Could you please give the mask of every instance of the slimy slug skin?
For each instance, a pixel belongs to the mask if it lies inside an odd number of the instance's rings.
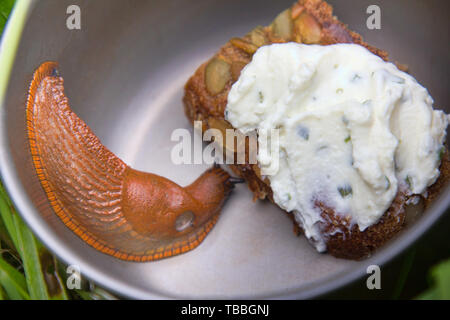
[[[142,262],[156,260],[180,254],[192,250],[200,244],[216,223],[222,206],[236,183],[240,182],[216,165],[208,170],[189,186],[183,187],[161,176],[132,169],[105,147],[90,129],[71,109],[64,91],[63,78],[59,76],[56,62],[45,62],[35,72],[29,90],[26,111],[29,146],[36,173],[54,211],[64,224],[85,242],[99,251],[123,260]]]

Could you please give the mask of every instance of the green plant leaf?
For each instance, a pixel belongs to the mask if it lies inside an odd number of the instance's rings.
[[[418,298],[418,299],[423,300],[438,300],[438,294],[436,289],[432,288],[422,293]]]
[[[0,3],[0,32],[1,34],[3,30],[9,15],[12,9],[15,2],[15,0],[1,0]]]
[[[392,297],[394,299],[399,299],[401,295],[413,265],[415,257],[416,250],[415,249],[411,249],[403,259],[402,265],[403,263],[403,265],[396,284]]]
[[[432,276],[435,280],[437,292],[439,296],[440,299],[450,300],[450,260],[447,260],[447,261],[440,264],[438,266],[433,268],[431,272]]]
[[[65,285],[66,283],[65,279],[61,275],[61,264],[46,248],[42,247],[40,260],[43,265],[43,269],[45,280],[47,284],[48,290],[50,295],[50,299],[55,300],[65,300],[69,299],[66,289]]]
[[[14,245],[11,238],[10,237],[5,225],[4,224],[4,223],[0,215],[0,245],[2,241],[4,243],[5,243],[8,248],[13,248],[14,246]]]
[[[55,266],[56,262],[54,258],[42,245],[35,237],[17,213],[7,197],[6,193],[1,187],[0,196],[0,211],[5,227],[8,232],[21,259],[26,277],[26,282],[31,299],[45,300],[50,299],[68,299],[65,289],[64,284]]]
[[[92,297],[92,293],[87,291],[80,290],[76,290],[76,293],[84,300],[96,300]]]
[[[7,263],[4,259],[0,257],[0,284],[4,289],[9,298],[14,300],[29,299],[29,295],[27,291],[26,281],[23,274]]]
[[[14,224],[17,236],[17,248],[22,260],[28,288],[31,299],[47,300],[49,298],[43,273],[42,272],[42,268],[39,257],[39,252],[40,246],[30,231],[17,215],[13,215]]]
[[[8,238],[12,240],[13,245],[17,248],[17,240],[16,231],[14,225],[13,216],[12,209],[11,211],[12,206],[6,193],[0,181],[0,217],[3,223],[2,224],[8,233]],[[3,236],[6,237],[7,235]]]
[[[0,301],[2,300],[6,300],[7,298],[6,293],[1,285],[0,286]]]
[[[64,271],[61,271],[61,265],[49,251],[43,247],[16,212],[0,180],[0,239],[6,247],[5,249],[22,264],[24,273],[16,269],[5,260],[0,252],[0,258],[3,262],[2,267],[0,271],[3,281],[0,281],[0,300],[9,298],[56,299],[68,299],[69,297],[65,288],[64,275]],[[0,37],[3,32],[7,21],[16,0],[0,0]],[[113,297],[103,290],[98,288],[94,288],[79,295],[89,299],[96,298],[109,298]],[[74,291],[73,297],[78,297]]]
[[[81,290],[76,290],[77,293],[82,299],[87,300],[117,300],[117,297],[116,297],[103,289],[100,288],[95,286],[96,285],[91,284],[91,288],[89,291]]]
[[[432,284],[431,288],[426,291],[420,295],[419,295],[418,299],[425,300],[450,300],[450,259],[439,264],[431,269],[430,276],[432,280]]]
[[[13,218],[15,223],[18,241],[18,249],[22,260],[29,293],[32,299],[46,300],[49,299],[67,299],[67,295],[65,291],[64,284],[57,272],[54,257],[42,245],[35,237],[31,231],[16,213]]]

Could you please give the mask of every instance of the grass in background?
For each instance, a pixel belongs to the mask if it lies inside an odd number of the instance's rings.
[[[447,260],[432,268],[429,276],[431,285],[430,288],[420,295],[419,295],[418,299],[425,300],[450,300],[450,260]]]
[[[1,0],[0,3],[0,34],[1,36],[2,32],[7,20],[15,1],[16,0]]]
[[[55,258],[36,238],[17,213],[11,203],[3,187],[0,182],[0,300],[7,299],[65,300],[70,299],[116,299],[111,294],[87,281],[82,281],[82,290],[66,290],[67,276],[66,267]]]

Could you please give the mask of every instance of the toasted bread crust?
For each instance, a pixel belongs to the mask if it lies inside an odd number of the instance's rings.
[[[214,128],[220,129],[210,123],[221,122],[225,127],[233,128],[224,118],[224,113],[227,103],[227,97],[232,85],[239,78],[240,70],[251,61],[254,47],[251,35],[248,34],[240,39],[233,39],[227,43],[208,61],[201,65],[185,85],[185,95],[183,99],[185,112],[190,121],[203,121],[203,130]],[[333,256],[350,259],[359,259],[369,256],[372,251],[379,247],[401,230],[405,222],[405,207],[409,198],[404,191],[399,191],[391,206],[377,223],[363,231],[359,230],[358,225],[349,223],[349,218],[336,214],[333,210],[318,203],[317,206],[321,208],[323,221],[320,225],[321,230],[326,240],[327,249]],[[295,41],[301,43],[314,43],[325,45],[340,43],[355,43],[363,46],[386,61],[388,56],[386,52],[371,46],[364,42],[360,35],[349,30],[345,25],[332,15],[332,7],[323,0],[300,0],[290,8],[288,12],[295,27],[300,15],[307,18],[303,24],[303,29],[294,27],[290,36],[284,39],[276,35],[274,24],[258,29],[264,36],[267,44]],[[258,166],[249,163],[230,165],[233,172],[246,180],[250,189],[254,195],[254,199],[268,199],[273,202],[273,196],[268,179],[262,180]],[[214,59],[220,59],[230,65],[231,75],[221,92],[212,94],[207,89],[205,71],[208,65]],[[447,151],[443,158],[440,170],[441,174],[437,182],[429,188],[426,204],[433,200],[448,181],[450,176],[450,163]],[[290,216],[294,222],[294,233],[301,233],[301,228],[296,224],[292,214]],[[308,28],[316,30],[317,37],[308,37]],[[245,47],[248,42],[250,48]]]

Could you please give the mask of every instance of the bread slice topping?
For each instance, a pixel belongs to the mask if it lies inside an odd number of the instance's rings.
[[[349,218],[352,223],[356,223],[361,231],[376,223],[390,206],[397,193],[401,190],[410,194],[422,194],[439,176],[439,166],[449,118],[442,111],[432,110],[433,100],[426,90],[414,78],[357,44],[339,44],[326,46],[286,43],[263,46],[256,51],[251,62],[242,71],[238,80],[230,89],[225,115],[233,127],[245,133],[255,130],[260,133],[278,129],[280,151],[274,154],[265,149],[270,145],[260,140],[258,155],[259,166],[263,169],[279,163],[278,170],[268,175],[275,202],[283,209],[294,214],[296,220],[319,251],[326,251],[326,243],[317,224],[321,221],[320,206],[332,208],[339,214]]]

